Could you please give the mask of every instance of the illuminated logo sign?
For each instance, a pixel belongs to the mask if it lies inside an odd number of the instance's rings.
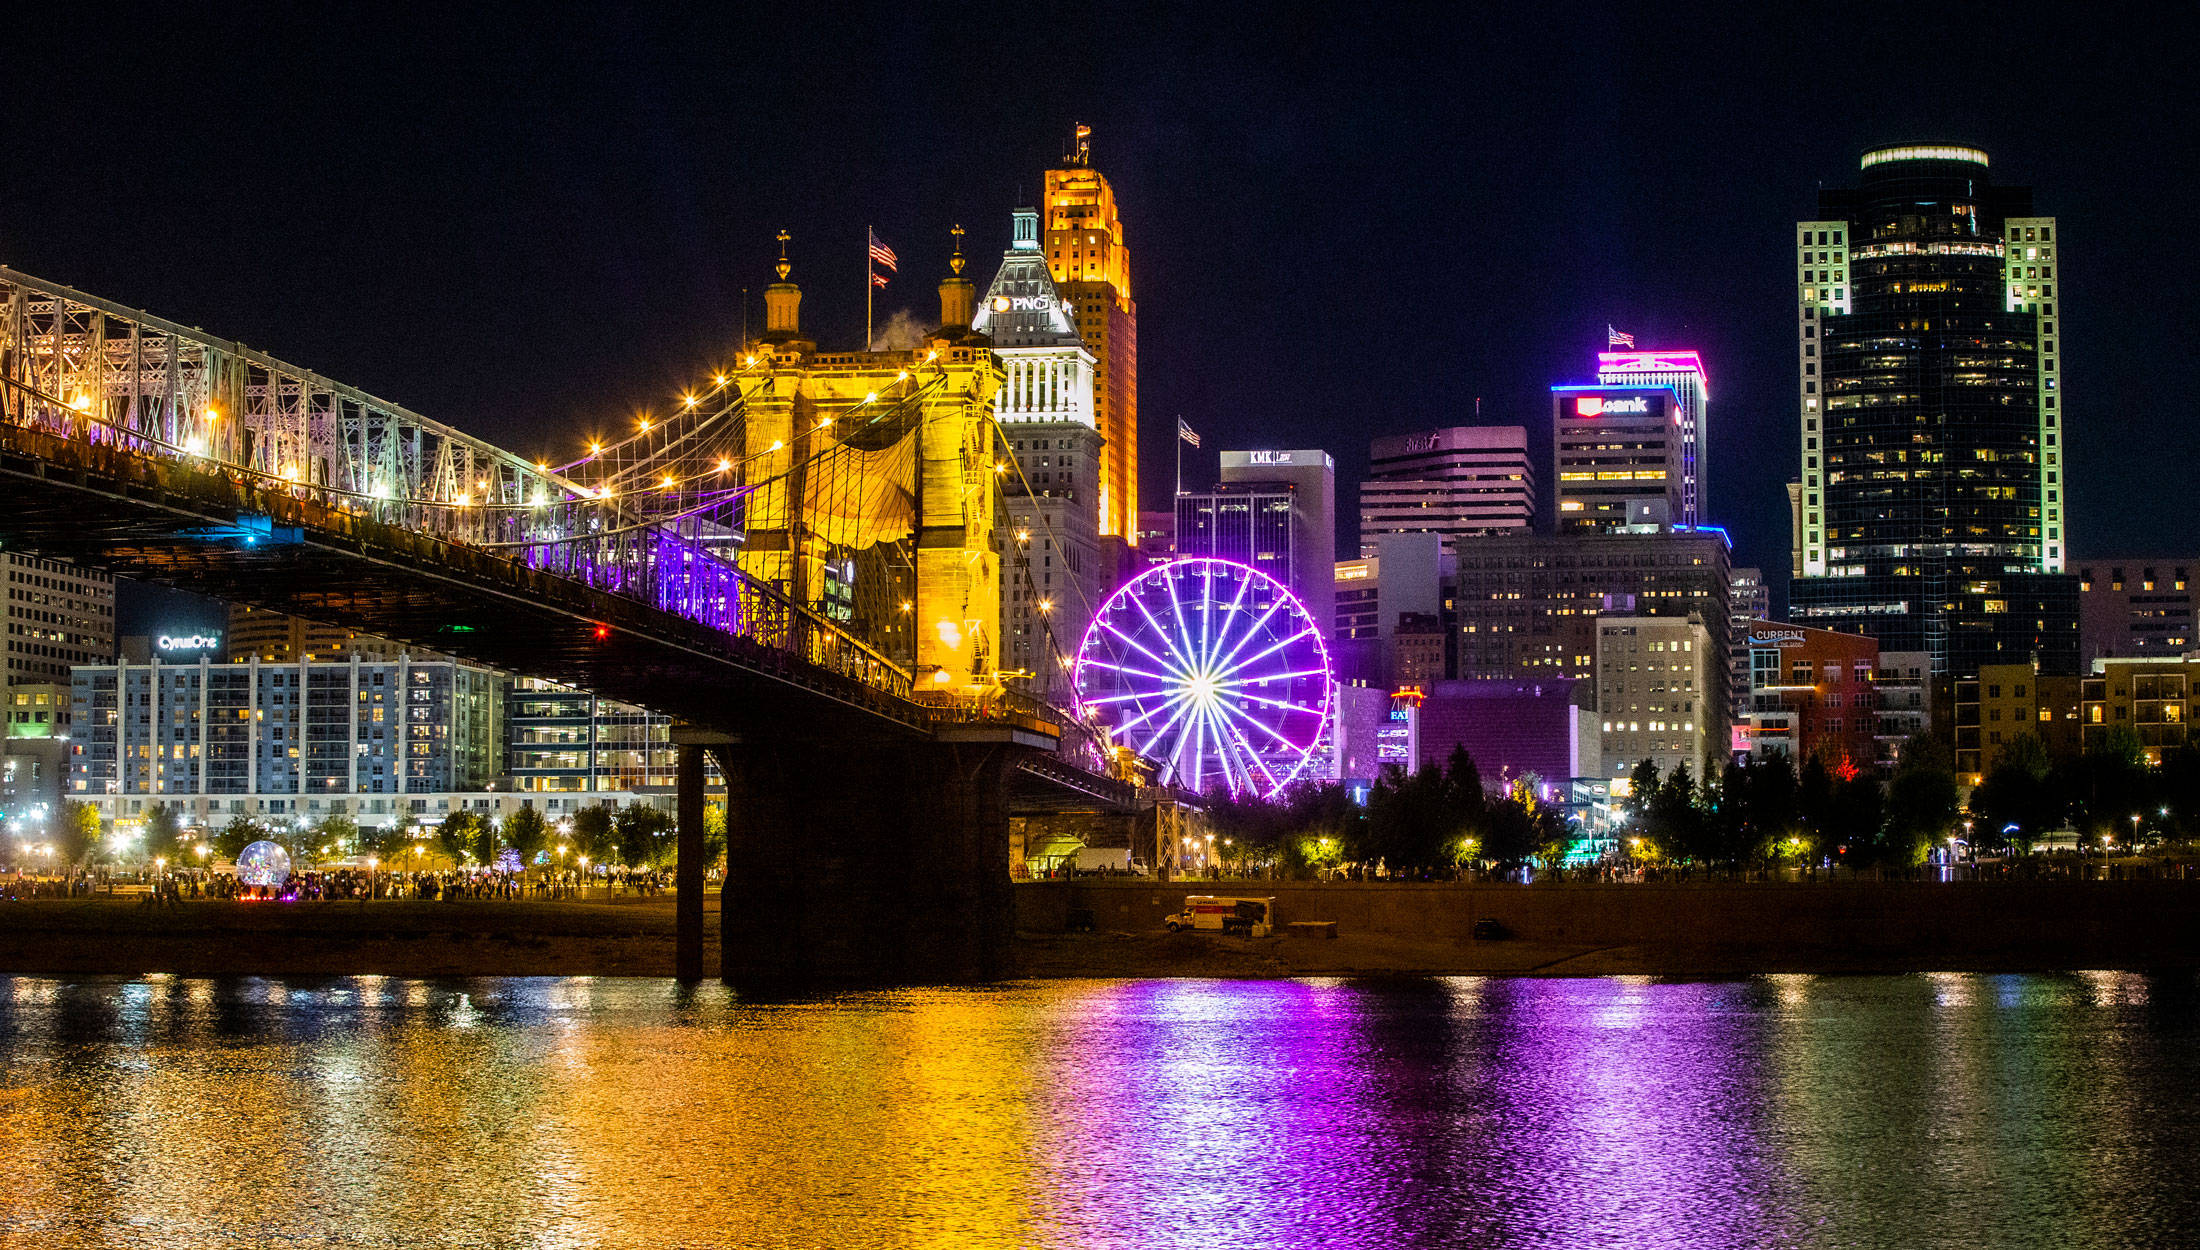
[[[1438,434],[1431,433],[1426,435],[1409,437],[1404,440],[1403,454],[1423,453],[1436,450],[1438,441]]]
[[[993,311],[997,312],[1052,311],[1056,302],[1049,296],[995,296],[991,302]]]
[[[1005,297],[996,297],[991,301],[994,312],[1008,312],[1011,307],[1011,299]]]
[[[1787,630],[1753,631],[1748,635],[1748,644],[1754,648],[1798,648],[1804,646],[1806,641],[1803,631],[1798,629]]]
[[[213,649],[220,647],[220,634],[196,634],[174,635],[163,634],[156,637],[155,644],[160,651],[193,651]]]
[[[1292,453],[1273,451],[1253,451],[1248,453],[1248,463],[1252,465],[1288,465],[1293,463]]]
[[[1576,400],[1577,415],[1591,417],[1605,415],[1645,415],[1650,412],[1649,401],[1643,398],[1623,399],[1610,399],[1595,397],[1581,397]]]

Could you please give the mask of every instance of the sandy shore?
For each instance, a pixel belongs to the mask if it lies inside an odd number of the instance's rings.
[[[0,973],[463,977],[472,976],[666,976],[673,970],[673,900],[629,898],[586,902],[417,902],[246,904],[206,901],[153,910],[123,899],[44,900],[0,905]],[[1669,940],[1629,943],[1566,942],[1528,937],[1492,942],[1445,935],[1389,933],[1345,928],[1336,939],[1285,937],[1255,939],[1117,928],[1088,933],[1020,932],[1012,954],[1014,976],[1025,978],[1471,975],[1723,977],[1785,972],[2039,971],[2090,968],[2191,968],[2200,964],[2186,944],[2072,942],[2038,932],[1960,948],[1941,944],[1913,949],[1825,942]],[[706,969],[718,966],[715,896],[706,917]]]

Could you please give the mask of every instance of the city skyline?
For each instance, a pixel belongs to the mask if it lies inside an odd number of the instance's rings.
[[[271,166],[316,171],[313,214],[229,180],[212,190],[189,161],[132,169],[94,162],[22,181],[0,219],[0,258],[23,269],[210,326],[518,446],[568,447],[592,427],[666,398],[741,333],[744,286],[754,333],[778,228],[788,227],[819,341],[844,347],[861,337],[865,225],[898,250],[902,262],[878,309],[926,314],[959,222],[972,257],[1005,249],[1009,209],[1036,199],[1081,120],[1126,212],[1139,302],[1142,509],[1165,507],[1173,448],[1150,433],[1182,413],[1217,446],[1331,447],[1346,483],[1364,475],[1366,435],[1468,423],[1524,424],[1542,445],[1549,384],[1575,378],[1611,323],[1648,348],[1681,344],[1704,352],[1722,413],[1710,435],[1713,518],[1734,532],[1737,558],[1784,582],[1793,349],[1778,317],[1792,304],[1792,222],[1810,216],[1813,187],[1843,183],[1873,143],[1933,135],[1994,151],[1999,178],[2033,185],[2086,244],[2072,273],[2070,390],[2090,398],[2071,450],[2071,553],[2137,556],[2184,547],[2170,502],[2114,488],[2115,450],[2148,434],[2142,362],[2166,356],[2177,316],[2144,264],[2142,203],[2183,201],[2194,174],[2140,155],[2178,145],[2146,50],[2113,69],[2089,34],[2047,50],[1990,29],[1947,39],[1956,18],[1924,15],[1915,40],[1842,65],[1843,105],[1792,118],[1817,92],[1793,72],[1817,47],[1808,23],[1765,18],[1718,28],[1727,52],[1711,52],[1687,19],[1606,44],[1592,19],[1481,19],[1455,27],[1328,32],[1288,22],[1212,44],[1184,30],[1065,41],[1078,90],[1034,110],[983,106],[983,90],[931,82],[910,52],[944,36],[903,20],[829,49],[817,32],[651,23],[582,31],[638,85],[612,96],[563,71],[578,47],[544,35],[453,36],[483,60],[419,66],[420,87],[363,115],[370,94],[270,83],[239,99],[188,50],[227,38],[220,22],[122,50],[112,85],[63,88],[76,125],[99,126],[175,101],[180,150],[251,143]],[[1572,46],[1586,91],[1557,91],[1547,76],[1507,70],[1454,90],[1428,72],[1464,41],[1524,67],[1548,46]],[[466,136],[392,159],[382,122],[439,115],[449,100],[480,121]],[[827,63],[876,75],[861,101],[807,117],[792,102]],[[719,47],[751,85],[737,109],[694,87],[714,73],[657,73],[660,60],[708,71]],[[1685,99],[1637,86],[1623,70],[1641,57],[1700,83]],[[1369,369],[1341,345],[1372,329],[1410,369]],[[1433,152],[1451,172],[1447,194],[1424,202],[1404,189]],[[492,370],[461,348],[487,330],[509,348]],[[358,33],[366,64],[401,37],[371,24]],[[548,144],[533,121],[595,113]],[[19,116],[5,133],[16,151],[40,144]],[[263,33],[277,52],[309,38],[279,26]],[[761,38],[780,51],[762,63],[735,52]],[[61,36],[30,20],[24,46]],[[2196,453],[2171,445],[2170,472]]]

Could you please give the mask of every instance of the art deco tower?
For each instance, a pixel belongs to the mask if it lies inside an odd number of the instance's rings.
[[[1930,652],[1935,674],[1972,675],[1980,663],[2035,661],[2047,672],[2076,671],[2076,584],[2058,575],[2067,561],[2067,503],[2061,463],[2067,431],[2056,330],[2059,231],[2053,218],[2034,216],[2031,189],[1994,184],[1986,151],[1948,144],[1903,144],[1864,152],[1858,188],[1820,191],[1818,219],[1797,223],[1801,575],[1791,583],[1791,617],[1799,623],[1873,635],[1885,650]]]
[[[1073,313],[1079,335],[1096,360],[1094,411],[1103,446],[1098,505],[1099,534],[1128,540],[1135,535],[1138,509],[1138,462],[1137,321],[1123,228],[1109,181],[1089,163],[1089,128],[1078,126],[1075,149],[1063,166],[1045,174],[1045,254],[1055,285]]]

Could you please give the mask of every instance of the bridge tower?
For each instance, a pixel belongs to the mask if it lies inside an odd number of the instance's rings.
[[[1001,568],[995,544],[1002,476],[989,414],[1003,375],[997,356],[953,321],[908,350],[821,352],[799,329],[800,292],[782,256],[779,281],[766,289],[767,330],[753,350],[762,357],[747,388],[746,449],[756,489],[745,506],[743,571],[779,587],[796,602],[842,622],[913,672],[917,690],[960,695],[990,684],[999,659]]]

